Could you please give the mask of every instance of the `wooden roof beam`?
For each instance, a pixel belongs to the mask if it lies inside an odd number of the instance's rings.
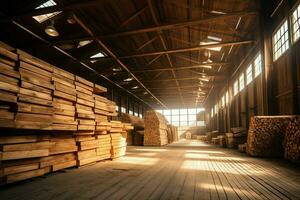
[[[118,58],[123,59],[149,56],[154,56],[162,54],[169,54],[185,52],[192,51],[196,51],[203,50],[208,48],[219,47],[224,47],[228,46],[237,45],[249,44],[255,42],[252,40],[244,40],[242,41],[231,41],[218,43],[214,44],[204,45],[200,45],[192,47],[182,48],[168,50],[152,52],[147,52],[138,54],[121,56]]]
[[[223,20],[241,16],[257,15],[257,11],[244,11],[242,12],[234,12],[222,15],[215,16],[203,18],[201,19],[182,22],[166,24],[162,25],[158,25],[150,27],[143,28],[126,31],[117,33],[113,33],[105,35],[102,35],[94,36],[101,39],[114,38],[132,35],[158,31],[171,30],[175,29],[182,28],[189,26],[197,25],[205,23],[210,23],[217,20]],[[69,39],[58,41],[55,43],[60,43],[80,41],[85,40],[92,39],[92,38],[88,36],[86,37],[85,37]]]

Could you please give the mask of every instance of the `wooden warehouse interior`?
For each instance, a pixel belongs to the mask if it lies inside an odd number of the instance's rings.
[[[300,199],[300,0],[87,0],[83,1],[77,0],[4,0],[0,9],[0,199],[205,199]]]

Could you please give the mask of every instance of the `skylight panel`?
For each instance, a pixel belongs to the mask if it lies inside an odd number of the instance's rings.
[[[91,43],[92,42],[94,41],[92,40],[82,40],[84,41],[80,41],[77,47],[78,48],[85,46]]]
[[[56,11],[58,12],[54,12],[40,15],[36,16],[33,16],[34,19],[40,23],[41,23],[61,13],[61,11]],[[51,7],[57,5],[53,0],[48,0],[48,1],[35,8],[37,10],[43,8]]]
[[[98,53],[97,53],[91,56],[90,58],[93,58],[91,59],[96,58],[101,58],[106,56],[104,53],[100,52]]]

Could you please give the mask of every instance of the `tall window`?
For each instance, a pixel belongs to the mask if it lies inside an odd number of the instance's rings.
[[[249,66],[248,67],[246,70],[246,79],[247,85],[251,83],[253,79],[252,68],[252,64]]]
[[[211,111],[211,117],[215,116],[214,115],[214,108],[212,106]]]
[[[36,16],[33,16],[34,19],[40,23],[41,23],[47,20],[52,18],[62,12],[60,11],[56,11],[58,12],[53,12],[49,13]],[[42,4],[35,8],[36,10],[44,8],[51,7],[57,5],[53,0],[48,0],[48,1]]]
[[[239,78],[239,91],[242,91],[244,89],[245,83],[244,77],[244,73],[242,73]]]
[[[273,54],[274,60],[277,60],[289,47],[289,37],[288,26],[288,22],[286,19],[283,24],[278,28],[273,37]]]
[[[295,42],[299,39],[300,35],[300,5],[298,5],[296,9],[294,11],[291,18],[292,24],[292,30],[293,38],[293,42]]]
[[[254,73],[255,78],[256,77],[260,74],[261,74],[262,63],[261,58],[261,53],[259,53],[255,59],[254,62],[254,71],[255,69]]]
[[[229,102],[229,92],[227,91],[225,95],[226,102],[227,106]]]
[[[239,84],[237,79],[234,83],[233,90],[234,96],[238,94],[239,88]]]
[[[225,95],[222,96],[222,102],[221,100],[222,103],[222,107],[225,107]]]

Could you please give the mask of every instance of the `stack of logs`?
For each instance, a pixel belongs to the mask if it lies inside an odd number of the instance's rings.
[[[285,152],[284,154],[285,158],[293,162],[300,164],[300,117],[298,116],[290,122],[286,130],[285,138],[284,142],[285,146]]]
[[[283,142],[288,124],[295,119],[295,116],[256,116],[251,118],[250,123],[248,134],[247,143],[247,153],[253,156],[274,157],[282,157],[284,153],[284,149]]]
[[[125,154],[126,148],[126,133],[134,128],[129,124],[116,121],[108,122],[108,117],[116,116],[115,103],[99,95],[106,92],[106,88],[102,87],[73,74],[51,65],[20,50],[16,50],[0,42],[0,126],[2,135],[0,137],[0,184],[6,184],[30,178],[74,166],[80,166],[102,160],[121,156]]]
[[[159,113],[152,110],[148,111],[147,111],[144,118],[145,122],[144,142],[145,147],[146,146],[159,146],[168,144],[168,137],[167,132],[168,128],[167,125],[167,121],[163,115]]]

